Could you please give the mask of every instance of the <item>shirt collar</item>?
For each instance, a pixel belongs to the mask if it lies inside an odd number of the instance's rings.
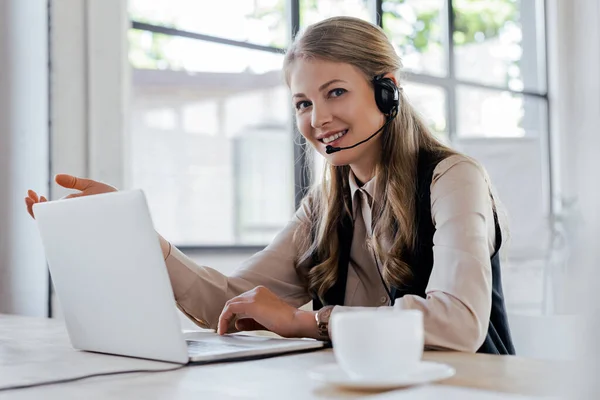
[[[351,196],[353,209],[356,209],[354,200],[356,191],[360,190],[367,193],[370,198],[370,207],[373,201],[375,190],[375,183],[376,179],[374,177],[363,185],[362,188],[358,186],[354,173],[350,169],[349,176],[349,183],[351,191]]]

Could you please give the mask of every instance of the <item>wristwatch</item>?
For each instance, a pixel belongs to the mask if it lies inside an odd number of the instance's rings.
[[[334,306],[325,306],[319,309],[315,315],[315,318],[317,326],[318,334],[322,340],[329,340],[329,333],[328,328],[330,316]]]

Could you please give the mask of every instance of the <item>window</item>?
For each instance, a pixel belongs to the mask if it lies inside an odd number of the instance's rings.
[[[332,15],[351,15],[379,24],[389,36],[403,60],[405,93],[436,135],[445,142],[458,146],[471,140],[484,141],[528,139],[527,146],[538,139],[540,147],[547,143],[548,100],[545,75],[544,0],[268,0],[217,2],[200,2],[193,0],[130,0],[130,13],[133,23],[130,33],[130,60],[133,67],[134,95],[130,160],[132,185],[146,189],[157,228],[177,245],[196,247],[227,246],[264,246],[287,223],[309,179],[302,168],[307,159],[294,127],[291,107],[280,71],[285,48],[298,30]],[[315,178],[321,173],[320,157],[314,157]]]
[[[228,39],[262,45],[282,48],[287,45],[288,29],[284,9],[285,5],[284,0],[230,0],[225,3],[189,0],[129,0],[131,17],[134,21],[148,23],[154,25],[174,28],[178,30],[207,35],[215,38]]]
[[[282,1],[229,2],[226,8],[219,2],[136,0],[130,3],[131,16],[135,22],[130,32],[130,61],[133,67],[133,96],[131,130],[130,175],[131,185],[145,189],[157,229],[178,246],[221,246],[266,245],[287,222],[294,211],[294,153],[291,114],[286,89],[280,74],[287,34]]]
[[[414,81],[443,90],[446,95],[446,127],[441,131],[439,121],[430,126],[438,133],[447,132],[451,139],[459,137],[515,137],[540,134],[540,128],[545,126],[547,101],[545,63],[545,46],[543,26],[543,0],[388,0],[382,2],[382,26],[397,47],[403,60],[408,81]]]
[[[299,0],[300,10],[300,27],[303,28],[324,19],[336,16],[350,16],[363,19],[374,23],[376,22],[375,13],[374,2],[370,0],[347,0],[343,1],[337,0]]]
[[[447,37],[447,19],[444,14],[445,6],[445,0],[410,0],[406,1],[384,1],[382,5],[382,27],[397,47],[402,58],[405,70],[435,76],[445,76],[449,69],[445,57],[445,50],[444,43]]]

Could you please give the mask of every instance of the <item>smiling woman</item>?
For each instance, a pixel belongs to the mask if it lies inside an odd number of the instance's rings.
[[[328,336],[328,319],[331,314],[373,307],[420,310],[424,313],[425,345],[458,350],[514,354],[503,301],[498,252],[502,242],[500,225],[486,172],[476,161],[459,154],[438,142],[411,106],[398,77],[403,65],[381,29],[365,21],[348,17],[335,17],[310,26],[288,50],[284,64],[285,79],[290,88],[299,131],[324,159],[329,168],[321,184],[314,187],[288,225],[265,250],[257,254],[228,278],[209,268],[196,266],[175,248],[168,254],[167,263],[174,288],[184,289],[178,299],[180,307],[223,334],[236,322],[237,329],[268,329],[286,336],[307,336],[323,338]],[[312,299],[315,312],[296,309]],[[224,308],[217,319],[218,304],[224,304]]]
[[[289,82],[293,95],[297,117],[298,129],[306,139],[310,143],[322,154],[326,154],[326,145],[337,146],[347,146],[365,139],[385,123],[385,116],[377,110],[371,83],[360,70],[349,64],[320,60],[300,59],[290,66]],[[372,153],[380,143],[376,139],[362,148],[337,154],[328,160],[334,164],[345,165],[349,164],[360,155],[361,160],[366,161],[365,153]],[[357,173],[367,182],[366,175],[371,172],[366,171]],[[313,82],[326,82],[314,88]]]

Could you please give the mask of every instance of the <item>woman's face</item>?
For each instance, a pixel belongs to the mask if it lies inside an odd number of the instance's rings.
[[[337,166],[355,164],[364,168],[373,168],[380,155],[380,135],[352,149],[344,150],[326,155],[326,146],[342,147],[351,146],[367,138],[377,131],[385,123],[385,118],[376,105],[372,85],[357,68],[349,64],[318,60],[306,60],[301,58],[294,61],[290,71],[290,83],[293,105],[296,110],[297,125],[300,132],[312,146],[332,164]]]

